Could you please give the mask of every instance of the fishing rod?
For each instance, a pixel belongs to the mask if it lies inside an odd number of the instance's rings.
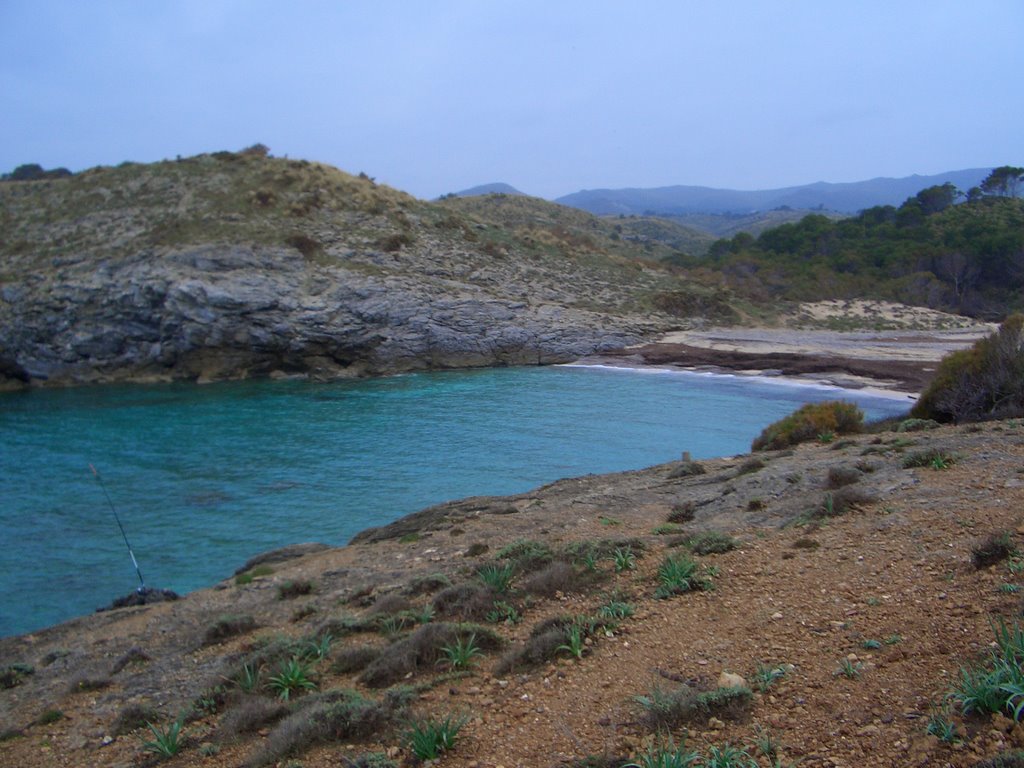
[[[91,462],[89,467],[99,483],[107,500],[121,533],[138,576],[141,586],[137,590],[140,594],[146,591],[146,588],[142,574],[124,529],[117,512],[100,474]]]

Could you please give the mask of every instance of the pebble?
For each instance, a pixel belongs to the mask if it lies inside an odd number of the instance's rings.
[[[770,616],[771,620],[780,620],[783,618],[783,614],[781,611],[777,611]]]

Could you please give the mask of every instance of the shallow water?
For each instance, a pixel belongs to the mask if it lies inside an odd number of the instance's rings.
[[[254,553],[301,541],[345,544],[356,532],[439,502],[471,495],[516,493],[564,477],[637,468],[678,458],[685,449],[697,458],[743,453],[763,427],[806,402],[842,397],[858,402],[870,418],[903,413],[908,403],[854,393],[740,377],[580,367],[546,367],[421,374],[358,382],[238,382],[209,385],[106,386],[0,395],[0,521],[5,543],[0,549],[0,636],[25,632],[94,610],[139,585],[104,490],[90,471],[90,463],[98,468],[148,584],[183,593],[224,579]]]

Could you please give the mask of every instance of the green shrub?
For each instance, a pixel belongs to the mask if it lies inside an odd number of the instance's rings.
[[[558,592],[567,593],[579,590],[592,578],[577,572],[573,566],[564,561],[557,560],[524,578],[521,583],[521,588],[524,592],[541,597],[554,597]]]
[[[111,727],[111,732],[116,736],[124,735],[141,728],[146,727],[148,723],[157,721],[160,716],[158,711],[151,707],[139,704],[128,704],[118,714]]]
[[[27,676],[34,674],[35,670],[31,665],[26,664],[16,663],[0,669],[0,689],[9,689],[22,684]]]
[[[229,615],[218,618],[206,631],[203,638],[203,645],[214,645],[236,636],[250,632],[257,627],[254,617],[248,615]]]
[[[261,696],[247,696],[228,710],[221,719],[218,726],[218,740],[232,740],[241,735],[255,733],[262,729],[275,724],[289,713],[288,706],[279,700]]]
[[[368,663],[359,678],[360,682],[372,688],[382,688],[397,682],[424,667],[432,667],[445,656],[444,647],[451,647],[460,642],[465,646],[471,637],[473,645],[484,651],[500,648],[503,643],[500,637],[486,627],[469,624],[455,624],[439,622],[422,625],[407,636],[387,646],[378,657]]]
[[[977,342],[969,349],[954,352],[943,358],[931,383],[918,400],[911,412],[912,417],[954,423],[1024,416],[1024,314],[1015,314],[1005,320],[996,332]]]
[[[838,401],[829,401],[815,404],[806,404],[791,414],[765,428],[752,444],[752,450],[774,450],[817,439],[819,435],[827,433],[840,434],[858,433],[862,430],[864,414],[855,404]]]
[[[939,423],[931,419],[909,418],[899,422],[893,431],[900,432],[912,432],[929,430],[939,427]]]
[[[41,714],[34,722],[39,725],[45,725],[60,721],[65,717],[62,711],[57,709],[48,709]]]
[[[308,580],[296,580],[294,581],[288,581],[280,585],[277,591],[279,600],[292,599],[296,597],[308,595],[313,592],[313,584]]]
[[[662,731],[671,730],[683,724],[704,721],[713,716],[732,719],[738,718],[750,708],[753,693],[747,687],[719,688],[702,692],[688,685],[683,685],[668,692],[656,686],[649,695],[634,698],[643,708],[642,719],[651,730]]]
[[[522,644],[512,649],[500,659],[494,670],[495,674],[505,674],[521,668],[537,666],[550,661],[555,658],[564,650],[574,655],[574,632],[578,637],[581,644],[594,626],[588,621],[566,616],[557,616],[542,622],[533,628],[527,640]]]
[[[383,649],[375,646],[358,646],[351,648],[347,648],[337,655],[331,665],[331,671],[336,674],[348,674],[361,671],[382,655]]]
[[[716,531],[706,531],[687,537],[685,545],[693,552],[698,555],[721,554],[736,549],[737,543],[734,538],[726,534]]]
[[[740,476],[757,472],[764,468],[766,464],[761,458],[753,457],[744,461],[737,470],[737,476]]]
[[[829,468],[826,483],[826,487],[833,490],[848,485],[858,482],[861,478],[862,474],[857,468],[843,465],[838,465]]]
[[[246,762],[247,766],[264,766],[279,762],[282,758],[319,744],[380,736],[405,714],[409,698],[400,692],[387,692],[379,702],[366,697],[355,691],[341,689],[314,695],[297,704],[294,712],[279,723],[268,736],[261,750]]]
[[[972,548],[972,563],[976,569],[981,569],[1011,558],[1016,552],[1010,533],[1005,531],[991,534]]]
[[[666,521],[671,524],[680,524],[692,521],[695,515],[695,504],[691,500],[673,505],[669,514],[666,518]]]

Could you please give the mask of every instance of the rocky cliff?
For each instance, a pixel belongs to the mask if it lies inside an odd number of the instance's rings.
[[[649,333],[680,323],[654,310],[658,293],[683,289],[681,278],[627,251],[608,252],[599,237],[525,236],[441,202],[431,204],[326,166],[244,153],[217,153],[173,162],[94,169],[66,179],[0,184],[0,384],[11,385],[169,379],[206,380],[277,374],[329,377],[379,374],[413,369],[558,362],[637,341]]]

